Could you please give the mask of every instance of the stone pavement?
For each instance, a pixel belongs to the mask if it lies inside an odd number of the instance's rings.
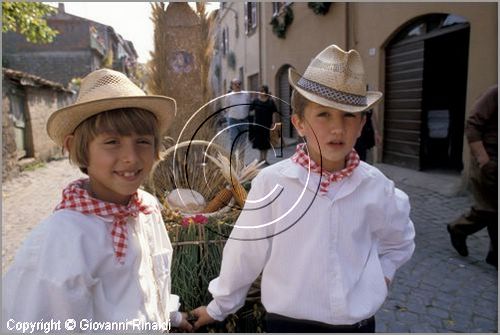
[[[388,299],[376,316],[378,332],[498,332],[498,274],[495,268],[485,263],[484,258],[488,252],[489,240],[486,229],[469,237],[467,241],[470,253],[468,257],[460,257],[451,246],[446,224],[456,218],[470,206],[472,199],[469,195],[447,195],[428,188],[441,185],[445,191],[450,184],[444,181],[442,177],[410,171],[405,169],[398,169],[410,178],[415,174],[433,178],[435,185],[423,184],[416,186],[394,178],[398,187],[409,195],[412,208],[411,215],[416,231],[416,248],[412,259],[399,270],[391,287]],[[391,178],[390,174],[382,166],[377,166]]]

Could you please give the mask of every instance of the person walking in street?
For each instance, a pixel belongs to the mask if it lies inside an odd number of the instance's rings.
[[[367,152],[376,145],[381,145],[382,141],[380,134],[377,129],[377,123],[376,116],[374,110],[370,110],[366,112],[366,121],[361,133],[360,137],[358,138],[354,147],[359,156],[362,161],[367,161]]]
[[[271,148],[270,129],[272,125],[274,113],[278,113],[276,105],[269,94],[269,89],[267,85],[262,85],[259,91],[260,93],[252,102],[250,109],[254,111],[254,120],[252,124],[252,131],[251,140],[253,144],[253,148],[260,150],[260,157],[259,161],[264,161],[268,166],[269,164],[266,159],[268,150]]]
[[[50,138],[68,152],[70,161],[89,177],[71,182],[62,192],[62,199],[50,216],[39,224],[28,236],[3,279],[2,314],[4,321],[27,322],[74,320],[66,330],[78,332],[92,330],[91,321],[109,325],[121,323],[120,330],[129,332],[140,331],[141,327],[155,324],[155,329],[168,329],[171,325],[188,331],[192,328],[185,315],[175,311],[170,312],[170,272],[172,247],[161,216],[160,205],[155,197],[139,188],[151,170],[154,163],[159,157],[161,139],[175,114],[175,100],[164,96],[148,96],[122,73],[102,68],[89,74],[82,81],[76,103],[55,111],[47,120],[47,131]],[[3,324],[2,329],[9,330],[9,324]]]
[[[486,227],[490,238],[490,247],[485,260],[489,264],[498,267],[497,255],[498,239],[498,133],[498,86],[496,85],[487,90],[474,104],[471,115],[467,120],[465,131],[471,152],[472,163],[471,161],[470,183],[474,200],[474,204],[470,209],[468,213],[464,214],[447,226],[452,245],[461,256],[468,256],[469,253],[466,242],[467,237]]]
[[[293,87],[291,102],[293,109],[292,122],[300,136],[305,137],[306,143],[299,144],[293,156],[262,170],[254,179],[245,205],[224,248],[219,276],[210,282],[209,287],[213,299],[206,307],[202,306],[191,312],[198,318],[194,329],[223,318],[243,306],[247,292],[253,281],[262,273],[261,298],[266,312],[266,332],[375,332],[375,314],[384,302],[396,270],[412,256],[415,246],[414,241],[415,231],[409,216],[410,206],[408,196],[376,168],[360,160],[353,146],[365,122],[364,112],[372,107],[382,97],[382,92],[367,92],[361,55],[355,50],[345,51],[333,44],[316,56],[302,75],[289,68],[289,82]]]
[[[236,78],[231,81],[231,92],[225,96],[226,117],[229,128],[231,144],[231,146],[236,146],[235,141],[238,141],[239,145],[243,145],[243,144],[247,137],[248,126],[249,108],[251,101],[250,95],[248,92],[241,90],[241,81]]]

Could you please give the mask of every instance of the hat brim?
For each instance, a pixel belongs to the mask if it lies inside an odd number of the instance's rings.
[[[174,99],[165,96],[143,95],[145,96],[120,97],[89,101],[64,107],[54,112],[49,118],[47,122],[47,133],[52,140],[59,145],[63,146],[65,137],[73,132],[79,124],[90,117],[105,111],[122,108],[138,108],[146,110],[154,114],[158,121],[159,128],[162,135],[167,131],[176,112],[176,103]]]
[[[382,92],[374,91],[368,91],[366,96],[367,100],[367,104],[364,106],[358,106],[340,103],[323,97],[303,89],[297,85],[298,79],[299,81],[302,76],[290,66],[289,71],[289,82],[292,87],[307,99],[314,102],[324,106],[330,107],[338,110],[355,113],[365,111],[371,108],[374,104],[378,102],[382,96]]]

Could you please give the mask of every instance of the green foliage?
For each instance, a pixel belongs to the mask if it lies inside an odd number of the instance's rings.
[[[279,38],[286,38],[286,32],[288,28],[288,26],[292,23],[294,19],[294,15],[290,5],[288,5],[283,8],[283,13],[273,16],[273,17],[270,23],[273,27],[273,33]]]
[[[55,13],[57,11],[55,8],[39,2],[2,2],[2,32],[14,31],[23,35],[29,43],[51,43],[58,32],[49,26],[44,18],[48,15]]]
[[[34,161],[34,162],[27,164],[23,166],[22,166],[21,170],[24,171],[34,171],[40,168],[42,168],[46,166],[47,165],[43,162],[39,161]]]
[[[234,71],[236,68],[236,54],[234,52],[230,51],[228,55],[227,62],[229,67],[233,69]]]
[[[187,225],[182,223],[183,219],[178,213],[167,209],[163,213],[166,226],[174,250],[171,271],[172,275],[171,292],[181,297],[181,310],[186,312],[202,305],[206,305],[211,301],[212,297],[208,290],[209,282],[218,276],[220,269],[223,249],[226,241],[239,214],[239,210],[232,210],[227,213],[221,213],[208,217],[206,224],[191,223]],[[254,333],[263,332],[263,316],[265,311],[260,301],[260,277],[252,286],[247,296],[245,304],[237,313],[229,315],[224,321],[213,324],[203,328],[201,332],[247,332]]]
[[[331,5],[331,2],[309,2],[308,5],[308,7],[312,9],[315,14],[320,15],[326,15],[328,12]]]

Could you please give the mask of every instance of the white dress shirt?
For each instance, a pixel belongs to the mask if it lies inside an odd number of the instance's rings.
[[[397,269],[410,258],[414,250],[414,227],[409,217],[410,207],[407,195],[401,191],[377,169],[363,162],[356,168],[351,176],[331,185],[327,194],[322,195],[318,192],[319,174],[308,175],[307,170],[288,159],[262,170],[253,181],[245,206],[225,246],[219,277],[210,282],[209,289],[214,298],[207,307],[208,314],[216,320],[222,320],[229,314],[238,310],[244,303],[248,288],[262,271],[261,294],[262,302],[267,311],[294,318],[311,320],[332,324],[353,324],[374,315],[383,303],[387,295],[387,288],[384,277],[392,279]]]
[[[233,92],[225,96],[225,107],[234,106],[226,109],[226,115],[228,118],[239,119],[239,120],[248,118],[249,112],[249,104],[251,101],[249,92],[244,91],[237,92]]]
[[[168,302],[170,294],[170,269],[172,249],[159,209],[148,215],[140,213],[137,218],[129,218],[127,222],[128,230],[128,246],[123,264],[119,264],[115,256],[110,233],[114,217],[101,217],[94,215],[87,215],[68,209],[64,209],[55,212],[36,227],[27,238],[19,250],[13,263],[3,278],[3,296],[2,311],[4,323],[2,327],[6,331],[6,322],[11,319],[17,322],[48,320],[62,321],[63,331],[65,319],[74,319],[77,324],[76,331],[89,329],[80,329],[80,322],[91,320],[95,322],[137,322],[138,326],[127,328],[127,332],[140,331],[142,326],[138,322],[148,322],[168,326],[169,312]],[[139,190],[139,195],[145,205],[159,208],[157,200],[151,194]],[[172,313],[176,320],[170,321],[178,323],[179,313]]]

